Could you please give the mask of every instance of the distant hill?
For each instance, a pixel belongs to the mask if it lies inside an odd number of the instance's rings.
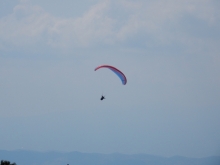
[[[165,157],[155,156],[144,154],[135,154],[131,155],[121,154],[104,154],[90,153],[70,152],[66,153],[54,152],[39,152],[20,150],[14,151],[10,151],[0,150],[0,160],[7,160],[11,162],[15,162],[18,165],[68,165],[66,164],[73,165],[220,165],[220,156],[216,156],[204,158],[189,158],[177,156],[168,158]]]

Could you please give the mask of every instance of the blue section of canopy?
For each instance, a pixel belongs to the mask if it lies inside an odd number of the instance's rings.
[[[121,80],[123,85],[127,84],[126,83],[126,80],[124,75],[120,72],[114,69],[110,68],[108,69],[112,70]]]

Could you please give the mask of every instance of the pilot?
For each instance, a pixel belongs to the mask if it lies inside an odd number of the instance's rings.
[[[100,100],[104,100],[106,98],[102,95],[100,99]]]

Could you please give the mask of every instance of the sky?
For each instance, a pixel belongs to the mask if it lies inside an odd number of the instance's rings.
[[[0,128],[1,132],[0,149],[5,150],[16,150],[21,149],[37,151],[58,151],[65,152],[76,151],[90,153],[113,153],[136,154],[140,153],[170,157],[177,155],[191,157],[204,157],[216,155],[220,155],[220,61],[220,0],[83,0],[79,1],[71,0],[0,0]],[[108,69],[94,70],[98,65],[106,64],[114,66],[121,70],[126,76],[128,81],[126,85],[122,85],[119,78]],[[103,101],[99,101],[102,94],[107,98]]]

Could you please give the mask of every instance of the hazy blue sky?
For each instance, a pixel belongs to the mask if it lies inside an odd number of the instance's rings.
[[[21,149],[43,151],[71,151],[109,153],[119,152],[128,154],[141,153],[169,156],[177,155],[195,157],[201,157],[215,155],[220,155],[220,0],[214,0],[79,0],[0,0],[0,130],[1,134],[0,143],[0,149],[12,150]],[[107,69],[100,70],[95,73],[94,68],[102,64],[114,65],[124,72],[128,80],[127,86],[123,86],[117,76]],[[101,102],[100,97],[103,92],[107,99]]]

